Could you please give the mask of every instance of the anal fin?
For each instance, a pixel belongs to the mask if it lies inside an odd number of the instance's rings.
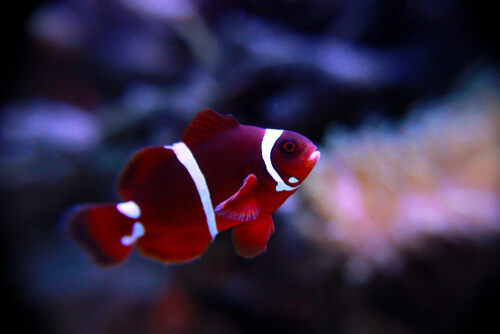
[[[260,217],[255,220],[246,222],[243,223],[234,227],[232,233],[232,242],[238,254],[245,258],[252,258],[260,254],[266,250],[268,241],[274,230],[274,224],[271,215]]]

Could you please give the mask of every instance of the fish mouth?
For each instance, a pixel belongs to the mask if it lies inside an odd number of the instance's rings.
[[[314,168],[319,159],[320,159],[321,155],[320,151],[319,150],[318,151],[316,146],[313,146],[311,150],[310,151],[311,153],[306,154],[304,161],[306,167],[309,172]]]
[[[315,164],[317,163],[317,162],[320,158],[321,154],[319,150],[314,150],[316,151],[313,151],[307,160],[309,161],[307,162],[311,162]]]
[[[304,157],[307,164],[312,168],[313,168],[320,158],[321,154],[319,150],[317,150],[317,146],[313,145],[311,145],[310,149],[306,153],[305,157]]]

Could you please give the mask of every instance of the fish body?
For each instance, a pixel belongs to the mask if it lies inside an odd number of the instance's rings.
[[[180,142],[169,146],[144,148],[135,153],[120,175],[117,190],[124,202],[117,203],[83,205],[76,209],[69,222],[69,231],[90,253],[96,262],[103,265],[116,264],[124,260],[135,246],[143,256],[165,263],[181,263],[199,258],[220,231],[233,228],[232,240],[237,252],[243,257],[251,258],[265,251],[269,239],[274,230],[271,214],[292,194],[311,171],[320,157],[315,145],[305,137],[292,131],[268,129],[239,124],[231,115],[223,116],[212,110],[206,109],[198,114],[188,126]]]

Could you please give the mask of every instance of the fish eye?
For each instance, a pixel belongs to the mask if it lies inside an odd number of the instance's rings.
[[[283,143],[282,147],[285,152],[290,153],[294,152],[296,149],[296,144],[295,142],[291,140],[288,140]]]

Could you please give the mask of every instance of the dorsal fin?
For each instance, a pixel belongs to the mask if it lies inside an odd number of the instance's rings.
[[[222,115],[211,109],[207,108],[197,114],[187,127],[181,140],[183,142],[187,145],[191,146],[197,143],[202,142],[216,135],[227,131],[240,125],[238,121],[231,115]]]

